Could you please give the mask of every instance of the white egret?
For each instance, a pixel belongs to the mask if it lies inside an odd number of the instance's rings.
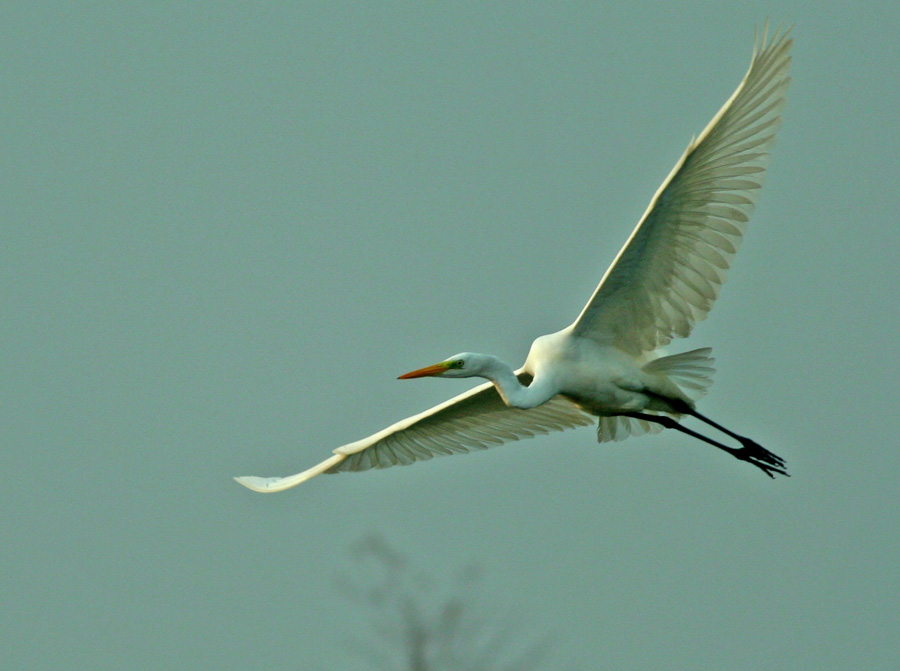
[[[650,205],[573,325],[535,340],[523,366],[516,371],[493,355],[458,353],[443,362],[402,375],[402,379],[430,376],[445,378],[482,377],[489,381],[366,438],[335,449],[333,456],[305,471],[289,477],[237,477],[236,481],[257,492],[277,492],[294,486],[318,474],[389,467],[477,449],[599,421],[598,440],[603,442],[670,428],[689,434],[763,470],[767,475],[786,474],[784,461],[752,440],[732,432],[697,412],[694,401],[710,386],[713,360],[708,348],[662,357],[657,350],[676,337],[686,337],[711,308],[739,245],[762,184],[766,163],[778,129],[788,83],[790,39],[787,32],[757,39],[749,69],[739,86],[702,132],[689,145],[651,201]],[[680,425],[679,418],[693,416],[734,439],[741,447],[732,447]]]

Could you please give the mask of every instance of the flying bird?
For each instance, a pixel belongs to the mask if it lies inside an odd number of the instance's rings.
[[[576,320],[563,330],[536,338],[522,367],[517,370],[492,355],[465,352],[399,377],[405,379],[426,377],[455,378],[480,377],[488,381],[424,412],[404,419],[371,436],[335,449],[329,458],[303,472],[287,477],[237,476],[237,482],[257,492],[276,492],[291,488],[319,474],[403,465],[598,422],[598,442],[615,441],[668,428],[690,435],[756,467],[771,477],[787,475],[785,461],[755,442],[724,427],[698,412],[695,403],[711,384],[713,361],[709,347],[666,356],[659,350],[676,337],[686,337],[710,311],[740,243],[761,188],[769,152],[773,145],[789,81],[789,31],[776,32],[770,42],[765,33],[756,42],[748,72],[730,98],[687,148],[651,200],[649,206]],[[728,436],[737,445],[728,445],[681,425],[680,418],[691,416]]]

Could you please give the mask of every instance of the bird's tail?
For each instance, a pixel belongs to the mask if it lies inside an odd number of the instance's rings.
[[[649,373],[662,374],[676,384],[683,393],[693,400],[697,400],[704,395],[712,383],[712,376],[715,371],[711,348],[701,348],[686,352],[654,359],[643,366],[643,370]]]

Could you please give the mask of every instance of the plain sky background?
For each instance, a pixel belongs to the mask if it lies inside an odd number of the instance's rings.
[[[377,533],[437,579],[476,561],[489,610],[514,611],[524,639],[549,632],[554,650],[544,669],[887,669],[900,664],[900,442],[898,436],[900,240],[897,200],[900,183],[900,8],[887,2],[260,3],[178,2],[4,3],[0,9],[0,166],[3,188],[0,257],[0,474],[0,652],[4,669],[366,669],[367,663],[345,651],[347,637],[368,627],[367,614],[340,595],[333,582],[359,538]],[[403,468],[319,478],[282,495],[255,495],[230,480],[235,474],[286,475],[315,464],[333,449],[468,388],[469,381],[397,382],[396,375],[464,350],[491,352],[518,366],[533,338],[572,321],[684,147],[733,91],[749,64],[755,28],[767,19],[794,24],[793,81],[765,189],[728,283],[709,319],[670,351],[713,345],[719,370],[701,411],[786,457],[793,478],[775,480],[704,445],[672,432],[601,447],[588,428]]]

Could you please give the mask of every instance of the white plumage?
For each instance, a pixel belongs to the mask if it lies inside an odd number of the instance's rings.
[[[751,440],[728,430],[697,412],[693,402],[710,386],[713,361],[708,348],[662,357],[656,351],[676,337],[685,337],[711,309],[741,241],[763,182],[767,158],[779,127],[788,83],[790,39],[787,32],[758,40],[748,72],[730,98],[680,158],[577,319],[567,329],[536,339],[522,368],[517,371],[490,355],[464,353],[401,377],[483,377],[490,381],[359,441],[337,448],[332,456],[307,471],[283,478],[237,477],[238,482],[260,493],[282,491],[323,472],[355,471],[407,464],[441,455],[465,452],[599,421],[597,439],[602,442],[673,428],[698,438],[762,469],[767,475],[785,474],[783,460]],[[741,448],[731,447],[679,425],[678,418],[688,413],[739,441]]]

